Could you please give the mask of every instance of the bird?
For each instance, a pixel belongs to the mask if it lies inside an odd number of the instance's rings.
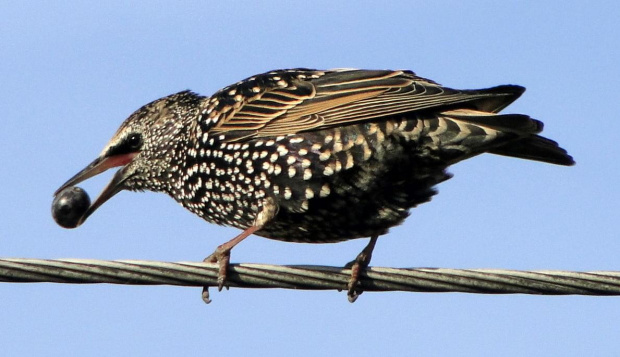
[[[523,114],[499,114],[502,110],[521,96],[526,88],[516,85],[501,85],[485,89],[463,90],[446,87],[407,70],[314,69],[297,68],[277,70],[253,76],[205,96],[186,90],[156,100],[138,109],[125,120],[96,159],[59,188],[56,194],[110,168],[121,167],[79,220],[80,225],[102,204],[122,190],[164,192],[188,210],[211,223],[239,228],[241,233],[215,250],[205,261],[219,263],[219,290],[224,286],[232,248],[252,234],[284,242],[331,243],[369,237],[369,243],[348,266],[352,269],[346,288],[351,303],[363,292],[359,275],[368,267],[377,239],[408,218],[411,209],[430,200],[437,193],[436,185],[452,177],[447,170],[450,165],[486,153],[567,166],[575,164],[572,157],[554,141],[539,135],[544,123]]]

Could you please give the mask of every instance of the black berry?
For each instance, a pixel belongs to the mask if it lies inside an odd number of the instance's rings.
[[[80,219],[86,211],[90,205],[90,199],[87,193],[80,187],[68,187],[56,195],[52,203],[52,215],[56,223],[62,227],[67,228],[76,228]]]

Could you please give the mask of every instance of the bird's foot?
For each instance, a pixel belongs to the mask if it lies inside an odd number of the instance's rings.
[[[348,300],[352,303],[356,301],[359,296],[363,293],[359,279],[360,275],[360,272],[367,268],[370,260],[365,257],[367,257],[362,251],[356,258],[356,259],[346,264],[345,268],[351,268],[351,274],[349,280],[347,284],[347,294]]]
[[[224,288],[226,281],[227,276],[227,272],[230,262],[230,254],[231,248],[221,245],[210,255],[204,259],[204,262],[214,263],[218,263],[218,276],[217,281],[218,287],[218,291],[220,291]]]
[[[257,215],[253,225],[247,228],[241,233],[229,241],[217,247],[217,249],[210,255],[204,259],[205,262],[216,263],[217,261],[219,267],[218,272],[217,285],[218,283],[218,291],[222,290],[225,285],[228,290],[226,284],[227,272],[230,262],[230,252],[234,247],[250,235],[259,230],[274,217],[278,210],[278,208],[273,198],[268,198],[262,203],[262,207]],[[203,287],[202,298],[205,303],[210,303],[208,287]]]
[[[368,244],[358,255],[356,259],[346,264],[345,268],[351,268],[351,275],[347,285],[347,294],[349,302],[354,303],[363,292],[360,281],[359,280],[361,272],[365,270],[368,266],[372,257],[372,253],[378,237],[377,236],[373,236]]]
[[[221,245],[210,255],[204,259],[204,262],[214,263],[218,263],[218,277],[217,279],[218,291],[221,291],[224,287],[229,288],[226,285],[227,271],[230,261],[230,254],[231,248],[223,247],[225,245]],[[209,296],[208,286],[204,286],[202,293],[202,299],[205,303],[209,304],[211,300]]]

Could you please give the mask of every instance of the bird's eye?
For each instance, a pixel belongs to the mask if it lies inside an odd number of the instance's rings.
[[[128,148],[132,151],[137,151],[135,150],[141,149],[140,148],[142,144],[142,138],[140,134],[135,133],[130,135],[129,135],[126,140],[126,144]]]

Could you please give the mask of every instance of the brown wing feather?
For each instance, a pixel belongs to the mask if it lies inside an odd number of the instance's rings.
[[[410,71],[386,71],[347,70],[322,72],[318,78],[292,78],[279,86],[268,89],[248,100],[239,104],[210,130],[216,133],[228,133],[229,141],[257,137],[277,136],[350,124],[421,110],[451,108],[456,105],[468,102],[474,107],[492,108],[506,105],[521,93],[522,88],[507,86],[513,90],[499,91],[463,91],[442,87],[434,82],[416,76]],[[244,135],[236,135],[235,131],[239,131]]]

